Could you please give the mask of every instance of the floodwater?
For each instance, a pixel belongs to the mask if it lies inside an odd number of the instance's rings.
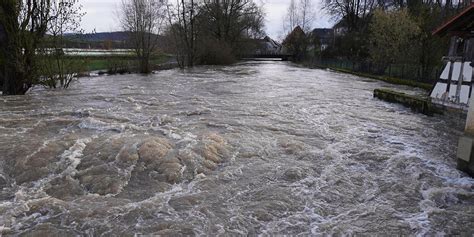
[[[0,233],[5,235],[108,236],[128,236],[144,234],[171,235],[265,235],[284,234],[297,235],[356,234],[379,235],[474,235],[474,180],[456,169],[455,153],[458,138],[463,126],[461,117],[429,116],[414,113],[400,105],[383,102],[372,97],[373,88],[387,87],[415,93],[421,92],[368,79],[322,70],[300,68],[286,62],[245,62],[232,66],[162,71],[151,76],[129,75],[82,78],[68,90],[49,91],[37,88],[25,96],[0,98]]]

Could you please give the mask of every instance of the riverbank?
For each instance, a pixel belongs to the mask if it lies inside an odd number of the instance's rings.
[[[328,69],[339,72],[373,79],[386,82],[391,84],[398,85],[404,85],[423,89],[427,91],[431,91],[433,87],[433,85],[427,83],[419,82],[411,80],[397,78],[393,77],[381,76],[367,73],[363,73],[350,70],[341,68],[324,66],[317,65],[306,62],[304,62],[300,64],[302,65],[311,68]]]
[[[328,69],[333,71],[381,81],[395,85],[402,85],[421,89],[427,92],[426,95],[410,95],[399,91],[383,89],[383,88],[374,90],[374,96],[388,102],[401,104],[411,109],[416,112],[431,116],[435,114],[452,114],[450,115],[465,117],[467,112],[462,108],[457,108],[448,106],[441,104],[434,103],[429,96],[429,92],[433,89],[433,85],[416,81],[398,78],[390,77],[358,72],[346,69],[335,67],[317,65],[307,62],[297,63],[304,67],[322,69]]]
[[[401,104],[409,108],[413,111],[424,114],[429,116],[433,116],[435,114],[443,114],[443,110],[442,110],[432,103],[430,97],[426,97],[410,95],[392,90],[388,89],[374,89],[374,97],[388,102]]]
[[[79,77],[85,77],[96,74],[101,75],[107,74],[111,75],[118,74],[124,74],[137,73],[138,71],[137,65],[138,61],[135,56],[125,56],[127,57],[121,56],[117,57],[95,57],[84,59],[71,59],[74,60],[86,60],[85,65],[86,70],[82,73],[79,74]],[[176,61],[173,56],[169,55],[161,55],[156,57],[155,57],[150,60],[152,71],[156,71],[167,70],[179,67],[178,63]]]
[[[67,59],[77,63],[84,63],[84,68],[88,71],[110,70],[114,67],[119,64],[124,65],[134,65],[138,63],[138,61],[134,55],[121,55],[117,56],[72,56]],[[166,63],[172,60],[174,56],[164,54],[153,57],[150,61],[152,66],[161,64]]]

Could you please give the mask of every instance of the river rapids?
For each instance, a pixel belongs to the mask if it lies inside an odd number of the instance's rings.
[[[156,235],[208,236],[221,235],[356,235],[459,235],[470,236],[474,234],[474,180],[456,169],[456,145],[463,128],[463,119],[455,116],[427,116],[414,113],[400,105],[387,103],[373,98],[373,88],[387,87],[411,93],[422,93],[407,87],[395,86],[364,78],[322,70],[302,68],[287,62],[257,62],[249,61],[226,67],[198,67],[193,69],[161,71],[150,76],[134,75],[105,76],[82,78],[67,90],[45,90],[38,87],[25,96],[0,97],[0,235],[29,236],[111,236]]]

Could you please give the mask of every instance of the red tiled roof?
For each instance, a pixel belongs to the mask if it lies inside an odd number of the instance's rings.
[[[474,3],[471,3],[471,5],[465,9],[460,13],[452,18],[448,21],[433,31],[433,35],[438,35],[443,36],[447,34],[448,32],[456,34],[470,33],[467,31],[472,31],[474,28]]]

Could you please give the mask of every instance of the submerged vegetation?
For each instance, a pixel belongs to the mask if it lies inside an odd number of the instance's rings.
[[[163,0],[123,0],[120,15],[122,27],[127,37],[126,44],[109,43],[104,46],[126,45],[134,50],[134,56],[125,58],[115,57],[103,58],[71,57],[63,52],[64,47],[71,44],[70,33],[81,34],[80,24],[83,13],[79,0],[48,0],[42,1],[6,0],[0,2],[0,60],[2,64],[0,71],[0,84],[3,95],[24,95],[32,86],[41,85],[52,88],[68,88],[75,76],[86,71],[107,68],[110,73],[140,72],[149,74],[156,64],[162,63],[162,50],[175,55],[178,63],[182,67],[190,67],[201,64],[232,64],[242,52],[253,47],[253,39],[263,36],[264,15],[260,6],[252,0],[201,1],[185,0],[170,2]],[[85,46],[80,41],[78,45]]]
[[[136,72],[139,65],[138,59],[133,55],[128,56],[88,56],[70,57],[69,60],[79,63],[83,62],[85,71],[105,71],[110,74],[118,73],[121,68],[129,72]],[[172,55],[160,54],[161,55],[152,56],[149,61],[150,67],[153,71],[160,65],[166,63],[172,59]]]

